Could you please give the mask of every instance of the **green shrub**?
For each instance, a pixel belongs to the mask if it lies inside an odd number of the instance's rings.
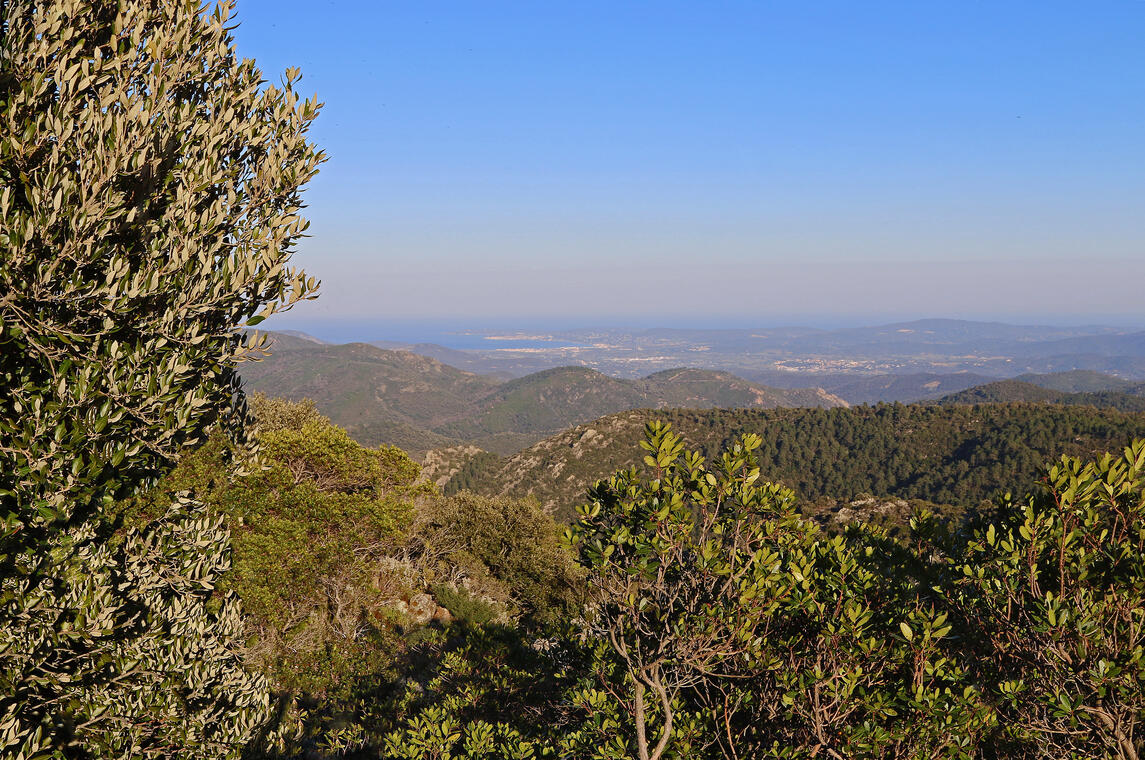
[[[588,717],[576,741],[593,758],[639,757],[643,760],[695,756],[811,757],[822,750],[839,757],[881,757],[893,746],[897,757],[948,756],[945,736],[981,719],[973,693],[961,698],[962,669],[946,662],[938,642],[950,629],[909,580],[889,571],[891,554],[876,552],[878,534],[828,535],[796,512],[793,492],[759,480],[759,436],[745,435],[710,465],[697,453],[685,454],[682,440],[661,423],[649,423],[644,443],[646,470],[623,472],[594,489],[569,534],[589,575],[592,602],[588,631],[606,645],[596,649],[596,674],[573,693]],[[906,621],[920,630],[917,641],[904,635]]]
[[[306,404],[277,403],[281,418],[295,420],[300,427],[281,426],[259,434],[260,458],[235,477],[227,474],[224,463],[233,453],[219,435],[183,458],[178,467],[152,493],[120,505],[125,521],[140,521],[164,509],[174,489],[192,489],[201,495],[207,508],[231,525],[234,565],[220,583],[221,588],[235,592],[242,599],[248,652],[281,694],[335,702],[346,697],[358,679],[389,666],[398,637],[387,605],[411,592],[401,583],[388,589],[379,560],[400,554],[418,503],[435,493],[431,484],[420,480],[420,468],[402,452],[387,446],[372,450],[358,444],[326,419],[305,414]]]
[[[685,454],[680,439],[656,422],[647,428],[645,474],[631,469],[597,486],[569,534],[589,575],[588,632],[597,642],[591,667],[569,693],[586,718],[579,728],[551,739],[563,751],[590,758],[763,757],[1139,758],[1145,738],[1145,440],[1089,464],[1068,457],[1048,470],[1045,488],[1022,501],[1004,499],[969,539],[919,512],[905,541],[893,541],[883,529],[853,526],[842,535],[827,535],[795,513],[790,490],[758,482],[757,437],[747,435],[709,466],[698,454]]]
[[[457,590],[447,585],[437,584],[432,587],[433,596],[441,605],[449,611],[454,619],[470,626],[482,626],[494,622],[499,616],[500,610],[495,606],[475,597],[463,590]]]
[[[472,591],[505,602],[526,627],[554,625],[576,614],[581,588],[580,574],[566,548],[561,545],[560,532],[554,520],[533,501],[479,496],[468,491],[426,504],[418,517],[412,537],[422,556],[433,564],[440,565],[439,575],[455,568],[463,572],[472,583]]]
[[[1044,487],[1022,500],[1002,499],[998,521],[977,532],[951,561],[953,576],[945,592],[962,620],[961,635],[972,644],[973,658],[999,712],[1000,741],[1013,748],[1013,756],[1136,758],[1145,750],[1145,441],[1136,441],[1119,455],[1106,455],[1089,463],[1067,456],[1048,469]]]

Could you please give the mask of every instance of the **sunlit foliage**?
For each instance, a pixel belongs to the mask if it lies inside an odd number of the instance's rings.
[[[319,105],[298,98],[295,71],[279,86],[267,86],[253,62],[237,58],[230,35],[229,6],[204,10],[196,0],[53,1],[3,0],[0,49],[0,591],[0,753],[7,757],[209,757],[235,754],[266,711],[266,684],[243,670],[236,650],[239,621],[233,601],[211,602],[213,585],[229,563],[226,532],[188,498],[175,499],[168,514],[112,542],[106,508],[167,471],[181,452],[219,428],[242,444],[245,405],[238,389],[234,364],[259,346],[237,330],[314,293],[315,283],[287,265],[295,243],[305,230],[299,193],[323,158],[305,136]]]

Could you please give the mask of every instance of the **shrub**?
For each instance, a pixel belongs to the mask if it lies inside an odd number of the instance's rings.
[[[1048,469],[1044,488],[1020,501],[1007,497],[980,520],[969,539],[922,511],[911,519],[911,536],[898,543],[883,529],[856,526],[832,536],[795,514],[790,490],[758,482],[757,437],[745,436],[710,466],[659,422],[647,428],[645,476],[632,469],[596,486],[569,534],[587,571],[592,601],[587,630],[598,640],[592,670],[570,694],[587,716],[581,727],[560,740],[586,757],[847,757],[1139,758],[1142,749],[1145,691],[1145,440],[1089,463],[1067,457]]]
[[[481,496],[469,491],[427,503],[418,516],[411,538],[428,570],[441,575],[459,570],[471,584],[471,591],[508,603],[512,614],[527,627],[542,627],[557,624],[575,615],[580,598],[580,574],[567,550],[561,543],[559,530],[554,520],[533,501]]]
[[[963,637],[972,642],[974,657],[1001,715],[998,741],[1012,747],[1015,757],[1079,757],[1138,758],[1145,747],[1145,441],[1136,441],[1117,456],[1107,454],[1089,463],[1066,456],[1048,469],[1044,487],[1022,500],[1002,499],[998,521],[977,532],[952,562],[955,572],[948,595],[964,621]]]

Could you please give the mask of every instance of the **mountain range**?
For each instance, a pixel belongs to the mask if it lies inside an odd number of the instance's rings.
[[[390,443],[416,454],[463,445],[508,455],[563,430],[615,412],[641,408],[738,408],[833,407],[886,402],[964,404],[1026,401],[1116,408],[1126,411],[1145,410],[1145,383],[1085,369],[1048,373],[1027,373],[1008,379],[972,372],[905,372],[901,373],[750,371],[745,378],[723,370],[692,368],[662,370],[637,378],[614,377],[585,366],[559,366],[516,377],[512,373],[480,374],[449,365],[439,356],[462,362],[472,353],[423,343],[415,346],[438,356],[425,356],[394,342],[329,344],[300,332],[271,333],[274,348],[267,359],[242,365],[242,374],[248,389],[290,398],[311,397],[323,412],[365,444]],[[1077,349],[1079,337],[1054,329],[940,321],[826,334],[800,328],[768,333],[770,340],[850,341],[852,347],[886,341],[936,343],[965,341],[968,332],[986,340],[1060,344]],[[649,330],[644,337],[675,341],[711,338],[711,331]],[[1132,335],[1102,334],[1083,338],[1111,350],[1137,339]]]
[[[366,445],[389,443],[420,455],[431,449],[467,444],[498,453],[511,453],[569,427],[612,413],[637,408],[835,407],[848,405],[844,400],[818,388],[773,388],[720,371],[693,369],[664,370],[636,379],[610,377],[590,368],[576,366],[552,368],[510,380],[468,372],[411,351],[386,349],[365,343],[325,344],[303,335],[272,333],[271,356],[239,367],[247,389],[273,396],[313,399],[320,410]]]
[[[274,396],[313,399],[320,410],[365,445],[394,444],[422,458],[426,474],[447,492],[470,489],[491,495],[531,496],[565,519],[593,481],[640,462],[638,442],[645,421],[669,419],[703,452],[715,451],[743,432],[758,432],[764,437],[765,476],[785,481],[812,502],[830,496],[861,501],[869,494],[896,499],[922,499],[969,506],[1013,479],[1014,470],[1033,476],[1046,457],[1058,452],[1086,454],[1123,445],[1130,435],[1145,435],[1145,383],[1080,368],[1054,373],[1026,373],[1006,380],[969,372],[884,374],[767,372],[759,376],[789,381],[797,377],[822,379],[826,387],[778,387],[719,370],[690,368],[662,370],[637,378],[612,377],[585,366],[554,367],[515,378],[470,372],[412,351],[362,343],[328,344],[301,333],[273,333],[270,357],[240,367],[247,388]],[[980,451],[992,451],[990,462],[977,460]]]

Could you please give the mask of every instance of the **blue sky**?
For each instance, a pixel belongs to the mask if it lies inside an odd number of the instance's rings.
[[[276,325],[297,327],[326,320],[450,320],[464,322],[704,324],[852,323],[924,316],[1145,323],[1145,2],[910,3],[778,2],[314,2],[238,0],[237,43],[273,79],[288,65],[303,69],[303,89],[326,103],[313,136],[331,157],[307,193],[313,230],[298,259],[324,282],[324,296]]]

